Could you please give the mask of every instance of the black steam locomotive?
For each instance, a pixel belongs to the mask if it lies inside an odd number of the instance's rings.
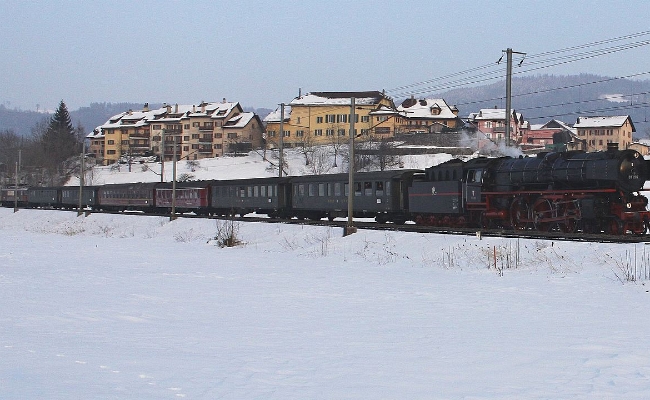
[[[210,215],[222,215],[255,213],[287,218],[330,219],[347,216],[348,191],[353,191],[355,217],[375,218],[378,222],[404,223],[410,219],[418,224],[448,227],[498,228],[502,229],[621,234],[644,234],[649,228],[650,214],[647,210],[647,198],[640,194],[650,173],[649,165],[637,151],[612,148],[604,152],[591,153],[579,152],[542,153],[534,157],[477,158],[466,161],[455,159],[424,170],[407,170],[361,173],[355,174],[353,189],[348,188],[348,174],[186,182],[177,185],[173,192],[171,183],[116,184],[83,188],[83,207],[95,210],[135,210],[156,213],[169,213],[175,196],[176,211]],[[21,206],[71,209],[79,200],[79,187],[4,189],[0,192],[0,200],[4,206],[13,206],[15,198]]]
[[[592,153],[579,152],[541,153],[537,157],[503,158],[478,158],[465,162],[454,160],[425,170],[426,178],[423,182],[415,182],[410,194],[410,211],[420,223],[447,226],[459,226],[470,225],[528,230],[574,232],[578,230],[590,233],[604,232],[612,234],[622,234],[626,233],[643,234],[648,227],[650,215],[646,209],[648,199],[640,194],[649,173],[648,164],[639,153],[633,150],[618,150],[612,147],[608,151]],[[431,214],[432,207],[437,211]]]

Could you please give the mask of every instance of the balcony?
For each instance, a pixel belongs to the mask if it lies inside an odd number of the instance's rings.
[[[198,152],[201,153],[212,153],[212,148],[210,147],[199,147]]]
[[[211,125],[205,126],[205,125],[203,126],[199,126],[199,131],[208,131],[212,132],[214,128],[215,127]]]
[[[129,135],[129,138],[149,138],[150,135],[149,132],[134,132]]]
[[[199,143],[213,143],[213,140],[215,140],[211,137],[200,137],[198,140]]]

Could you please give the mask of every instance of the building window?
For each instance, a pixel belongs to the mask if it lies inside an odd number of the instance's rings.
[[[361,117],[361,122],[366,123],[370,122],[370,116],[366,115],[365,115]]]
[[[304,130],[299,130],[296,132],[296,136],[299,137],[304,137]]]
[[[107,154],[110,155],[114,155],[116,154],[116,150],[107,150]]]
[[[185,124],[184,127],[185,130],[190,129],[190,124]]]
[[[345,129],[338,129],[338,135],[341,136],[345,136],[346,132]]]
[[[316,129],[314,132],[315,136],[322,136],[323,134],[323,133],[322,129]]]
[[[106,144],[110,145],[114,145],[115,143],[115,141],[113,140],[108,140],[108,143]]]
[[[333,115],[326,115],[325,118],[325,122],[328,123],[335,123],[336,121],[336,115],[332,114]]]
[[[275,137],[275,133],[276,135],[275,131],[268,131],[267,134],[268,137]]]
[[[326,136],[333,136],[334,134],[334,130],[332,129],[327,129],[326,132]]]
[[[233,133],[228,133],[227,135],[228,139],[236,139],[238,135],[237,134],[236,132],[231,132]]]
[[[323,117],[321,116],[317,117],[316,118],[316,123],[323,123]]]

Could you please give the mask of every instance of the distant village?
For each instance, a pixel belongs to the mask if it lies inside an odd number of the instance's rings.
[[[504,108],[472,110],[461,118],[458,108],[442,99],[410,97],[398,105],[381,91],[364,91],[359,92],[313,92],[299,95],[288,103],[263,117],[251,112],[245,112],[239,102],[203,102],[194,105],[164,104],[161,108],[150,109],[147,103],[141,110],[128,110],[114,116],[88,134],[89,152],[95,157],[98,164],[107,165],[143,157],[191,160],[246,153],[255,149],[285,147],[308,147],[320,145],[342,145],[347,143],[353,122],[355,140],[400,143],[401,152],[437,152],[495,154],[508,136],[509,144],[524,153],[579,150],[590,152],[606,150],[615,144],[619,149],[633,148],[644,155],[650,154],[650,146],[633,140],[634,125],[629,115],[580,117],[572,124],[553,119],[543,124],[530,124],[521,113],[514,111],[508,117]],[[510,135],[506,135],[506,118],[510,119]],[[352,101],[354,101],[354,121],[350,120],[352,113]]]

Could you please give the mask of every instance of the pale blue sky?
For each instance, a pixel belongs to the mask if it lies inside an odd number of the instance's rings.
[[[647,0],[609,1],[507,1],[297,1],[28,1],[0,0],[0,105],[25,109],[54,108],[62,98],[72,110],[96,102],[137,102],[194,104],[200,101],[238,101],[245,106],[274,108],[278,103],[290,101],[301,91],[387,90],[427,80],[495,62],[507,47],[530,54],[552,51],[650,30],[650,4]],[[610,76],[623,76],[647,71],[650,64],[650,45],[547,69],[538,72],[561,75],[585,72]]]

